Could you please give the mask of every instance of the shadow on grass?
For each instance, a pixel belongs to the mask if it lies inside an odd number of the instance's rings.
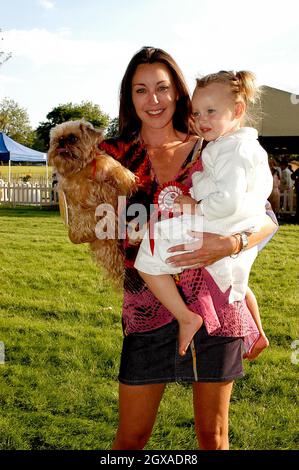
[[[58,205],[48,206],[14,206],[16,207],[8,206],[0,206],[0,216],[7,217],[15,217],[44,217],[55,216],[59,215],[59,209]]]

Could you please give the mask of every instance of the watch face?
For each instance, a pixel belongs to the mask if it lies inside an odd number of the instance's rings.
[[[241,234],[242,242],[242,249],[246,248],[248,244],[248,238],[246,234],[244,233]]]

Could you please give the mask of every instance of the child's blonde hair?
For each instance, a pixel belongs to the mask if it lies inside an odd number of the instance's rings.
[[[239,102],[242,101],[245,105],[245,115],[247,120],[251,123],[256,120],[255,115],[253,118],[252,106],[259,102],[261,94],[261,88],[257,86],[255,75],[249,71],[219,71],[218,73],[210,74],[196,79],[196,88],[203,88],[212,83],[220,83],[229,85],[231,92],[235,98],[235,102]]]

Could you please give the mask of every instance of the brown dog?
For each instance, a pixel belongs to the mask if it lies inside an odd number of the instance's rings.
[[[83,243],[88,242],[97,263],[104,267],[110,277],[115,281],[121,281],[123,274],[123,256],[118,237],[118,196],[131,196],[136,186],[136,177],[113,158],[98,149],[98,145],[102,138],[102,133],[94,129],[90,123],[82,121],[69,121],[58,125],[50,131],[50,146],[48,154],[49,164],[55,167],[59,175],[59,182],[58,189],[60,196],[60,206],[64,199],[69,238],[74,243]],[[110,228],[109,237],[103,239],[95,229],[99,224],[99,219],[95,212],[98,207],[97,213],[102,216],[103,227],[108,224]],[[102,204],[109,204],[113,209],[104,212]],[[113,232],[111,236],[111,226]]]

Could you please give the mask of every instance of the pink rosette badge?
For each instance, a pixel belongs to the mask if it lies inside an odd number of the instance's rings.
[[[174,181],[172,182],[168,182],[159,187],[155,195],[154,199],[154,203],[159,212],[164,212],[173,213],[173,208],[175,199],[179,196],[184,195],[188,195],[189,191],[188,187],[180,183]]]
[[[165,183],[158,188],[154,197],[154,204],[156,209],[151,217],[149,225],[149,236],[150,246],[152,254],[154,253],[155,240],[154,239],[154,223],[158,220],[159,214],[166,214],[170,217],[173,217],[174,202],[177,197],[183,195],[189,195],[189,191],[188,187],[182,184],[175,181],[172,181]]]

